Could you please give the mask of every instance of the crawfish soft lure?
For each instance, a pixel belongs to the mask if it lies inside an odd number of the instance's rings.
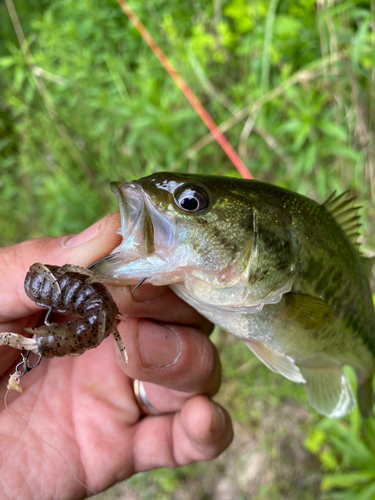
[[[94,273],[88,269],[68,264],[61,267],[36,263],[30,267],[25,279],[25,291],[29,298],[39,306],[48,308],[43,326],[36,328],[25,328],[27,332],[33,334],[32,339],[19,334],[6,332],[0,334],[0,345],[7,345],[27,352],[19,366],[23,364],[23,372],[19,372],[17,366],[16,375],[21,376],[32,368],[38,365],[42,357],[49,358],[68,355],[77,356],[89,349],[97,347],[105,338],[113,334],[125,363],[127,363],[127,356],[126,351],[114,321],[118,316],[118,309],[111,295],[106,287],[100,283]],[[63,323],[49,323],[48,318],[52,312],[78,316],[76,320]],[[30,351],[39,355],[39,361],[31,367],[28,362],[28,355]]]

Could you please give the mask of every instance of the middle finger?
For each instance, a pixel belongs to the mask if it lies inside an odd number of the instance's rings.
[[[161,386],[171,390],[186,393],[182,399],[185,400],[193,394],[206,394],[211,397],[218,391],[221,379],[221,370],[219,357],[216,349],[207,336],[195,328],[173,324],[162,324],[136,318],[128,318],[126,322],[121,322],[118,327],[128,353],[129,361],[125,366],[118,353],[117,357],[120,367],[129,377]]]

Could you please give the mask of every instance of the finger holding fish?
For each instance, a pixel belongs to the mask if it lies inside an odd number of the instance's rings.
[[[130,318],[125,323],[121,323],[118,327],[124,343],[127,349],[129,361],[125,366],[115,351],[115,355],[119,366],[129,377],[153,384],[148,384],[147,396],[151,403],[161,411],[169,411],[176,410],[176,400],[178,409],[190,397],[195,394],[205,394],[211,397],[215,395],[219,389],[221,380],[221,370],[219,357],[216,348],[205,334],[195,328],[174,324],[155,323],[149,320]],[[160,385],[163,389],[156,387]]]
[[[128,316],[152,319],[161,322],[166,322],[193,326],[208,334],[212,333],[213,324],[199,313],[195,309],[180,298],[167,286],[153,286],[145,283],[133,292],[134,286],[108,286],[112,296],[117,305],[122,316]]]

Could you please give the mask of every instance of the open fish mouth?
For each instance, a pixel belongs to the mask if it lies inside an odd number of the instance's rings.
[[[123,241],[110,255],[89,266],[103,281],[127,284],[137,283],[140,279],[151,277],[153,284],[170,284],[171,278],[165,276],[162,283],[158,279],[159,273],[170,275],[171,261],[171,254],[173,250],[175,241],[175,230],[176,222],[173,217],[168,217],[158,209],[139,184],[132,182],[114,182],[110,184],[112,192],[117,198],[119,206],[121,221],[121,227],[116,231],[122,235]],[[176,281],[176,277],[171,281]]]
[[[112,182],[110,186],[113,194],[117,197],[119,205],[121,220],[121,232],[123,239],[126,243],[127,252],[130,259],[134,256],[134,258],[144,257],[153,253],[155,248],[154,241],[154,228],[144,200],[144,194],[141,188],[137,184],[130,182],[128,183]]]
[[[123,247],[129,257],[133,251],[136,257],[148,256],[156,252],[172,250],[175,239],[175,232],[176,222],[174,217],[161,212],[140,185],[132,182],[127,183],[115,182],[111,182],[111,188],[112,192],[117,198],[119,204],[121,220],[121,230],[123,238]]]

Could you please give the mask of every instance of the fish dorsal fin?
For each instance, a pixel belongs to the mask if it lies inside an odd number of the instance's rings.
[[[315,354],[308,358],[303,359],[298,365],[303,376],[306,381],[305,390],[307,394],[310,405],[316,409],[319,413],[329,417],[342,417],[351,411],[355,405],[355,402],[351,387],[343,371],[342,366],[326,355],[322,354]]]
[[[359,236],[359,230],[361,225],[359,221],[360,217],[357,212],[360,207],[354,205],[355,197],[350,197],[347,191],[336,197],[334,191],[330,196],[322,205],[334,218],[341,227],[353,245],[355,245],[358,249],[359,245],[357,241]]]
[[[267,347],[260,342],[254,339],[247,339],[243,341],[257,357],[273,372],[279,373],[291,381],[299,383],[306,383],[299,369],[294,363],[293,359],[281,353],[279,353]]]

